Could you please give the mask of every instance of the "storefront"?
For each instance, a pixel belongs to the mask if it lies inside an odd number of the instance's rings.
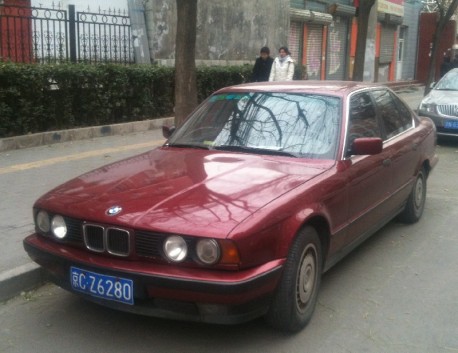
[[[328,14],[315,12],[307,10],[291,9],[290,14],[291,18],[288,44],[293,58],[303,69],[303,78],[314,79],[322,79],[324,72],[323,70],[325,62],[324,58],[325,48],[323,48],[324,38],[326,34],[325,26],[332,22],[332,16]]]
[[[326,72],[325,77],[329,80],[344,80],[348,79],[349,65],[349,57],[351,26],[352,20],[356,11],[355,7],[347,5],[338,4],[329,5],[328,11],[333,15],[333,21],[328,27],[327,31],[326,60]]]
[[[403,54],[403,47],[399,47],[398,34],[399,26],[402,24],[404,12],[404,0],[378,0],[377,30],[376,47],[377,47],[378,59],[376,62],[377,81],[380,82],[392,81],[396,79],[396,67],[399,61],[402,68]],[[404,44],[402,39],[401,44],[402,46]],[[401,48],[401,52],[397,51]]]
[[[328,13],[303,9],[290,8],[290,27],[288,44],[293,58],[303,69],[303,77],[310,79],[345,79],[347,70],[349,23],[348,17],[335,13],[335,17]],[[354,7],[348,7],[354,10]]]

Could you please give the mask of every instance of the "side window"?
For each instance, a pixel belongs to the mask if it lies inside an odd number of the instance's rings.
[[[387,90],[381,89],[372,92],[381,119],[383,123],[386,136],[386,140],[406,130],[412,126],[412,118],[408,109],[404,106],[402,102],[393,95]]]
[[[350,100],[348,135],[349,148],[355,138],[364,137],[381,137],[379,125],[378,124],[374,105],[368,92],[364,92],[353,95]]]
[[[390,91],[390,94],[392,97],[395,103],[400,115],[400,119],[402,120],[402,125],[404,128],[405,131],[413,126],[413,120],[411,112],[406,106],[404,102],[400,100],[397,96],[393,95]]]

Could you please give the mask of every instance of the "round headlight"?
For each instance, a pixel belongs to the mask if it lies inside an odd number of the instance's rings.
[[[51,224],[51,228],[53,233],[55,237],[59,239],[63,239],[67,234],[67,227],[65,221],[63,217],[59,215],[57,215],[53,217]]]
[[[207,265],[211,265],[215,263],[219,260],[220,256],[220,248],[216,240],[212,239],[202,239],[197,242],[196,248],[196,252],[199,259],[202,263]]]
[[[178,236],[169,236],[165,241],[163,245],[163,250],[168,259],[174,262],[179,262],[183,261],[186,257],[188,252],[188,248],[186,242],[182,237]]]
[[[48,213],[44,211],[39,211],[36,216],[36,225],[41,232],[46,233],[50,231],[50,221]]]

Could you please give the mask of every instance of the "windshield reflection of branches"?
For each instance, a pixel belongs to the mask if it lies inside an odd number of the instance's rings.
[[[441,79],[435,88],[435,89],[440,90],[458,90],[458,72],[449,72]]]
[[[336,98],[314,95],[268,93],[270,94],[254,94],[250,97],[245,97],[239,101],[231,116],[224,126],[214,142],[214,146],[223,145],[233,145],[285,151],[313,157],[333,158],[338,135],[339,111],[339,100]]]

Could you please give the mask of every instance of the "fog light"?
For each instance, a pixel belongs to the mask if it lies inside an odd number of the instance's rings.
[[[168,259],[174,262],[179,262],[183,261],[186,257],[188,252],[188,248],[186,242],[182,237],[178,236],[169,236],[165,241],[163,245],[163,250],[165,254]]]
[[[39,211],[36,216],[36,225],[39,230],[44,233],[48,233],[50,230],[50,221],[48,213],[45,211]]]
[[[212,239],[202,239],[197,242],[196,251],[197,255],[199,259],[203,264],[210,265],[215,264],[219,260],[220,256],[220,248],[216,240]]]
[[[59,215],[57,215],[53,217],[51,224],[51,228],[53,233],[56,238],[60,239],[64,239],[67,234],[67,227],[65,221],[63,217]]]

